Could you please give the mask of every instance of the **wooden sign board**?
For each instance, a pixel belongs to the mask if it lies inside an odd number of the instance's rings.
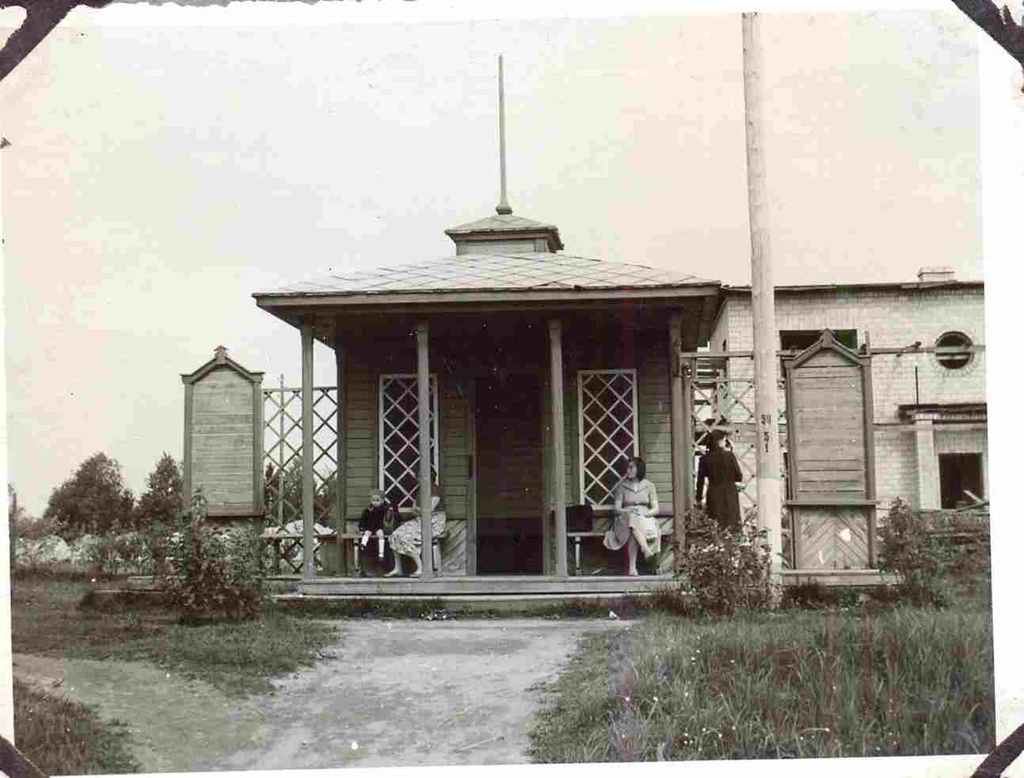
[[[853,569],[873,567],[875,508],[873,417],[871,394],[870,355],[856,353],[839,344],[830,331],[825,331],[819,341],[785,364],[787,407],[790,493],[792,498],[788,503],[793,520],[794,561],[796,569]]]
[[[185,425],[183,483],[186,500],[201,486],[206,499],[209,518],[236,519],[256,518],[263,515],[262,452],[263,408],[262,395],[262,373],[250,372],[229,358],[225,347],[217,347],[214,358],[192,373],[181,376],[185,389]]]

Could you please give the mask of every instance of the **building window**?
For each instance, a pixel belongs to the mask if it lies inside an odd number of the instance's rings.
[[[982,456],[979,452],[970,454],[939,454],[940,494],[942,509],[951,509],[975,503],[971,496],[983,498]]]
[[[636,373],[634,369],[597,371],[578,371],[578,390],[579,450],[581,501],[594,506],[612,506],[614,502],[614,490],[625,474],[627,460],[638,454]]]
[[[379,486],[385,493],[392,504],[400,508],[411,508],[418,504],[419,488],[419,454],[418,383],[416,374],[381,375],[379,389]],[[430,377],[430,437],[431,473],[433,482],[438,484],[438,406],[437,377],[433,373]]]
[[[936,358],[940,365],[951,370],[961,369],[969,364],[973,358],[973,353],[965,350],[972,347],[973,343],[968,336],[960,332],[946,332],[936,342]]]
[[[821,337],[823,330],[797,330],[787,331],[780,331],[780,348],[785,351],[803,351],[816,343]],[[836,341],[851,350],[856,351],[858,347],[857,329],[832,330]]]

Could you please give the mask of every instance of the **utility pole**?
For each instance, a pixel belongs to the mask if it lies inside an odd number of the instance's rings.
[[[751,243],[751,271],[756,423],[756,472],[758,526],[768,531],[773,577],[777,578],[782,566],[781,521],[782,517],[781,460],[778,432],[778,366],[776,356],[776,335],[774,291],[763,144],[763,90],[761,75],[763,54],[758,34],[758,13],[743,13],[742,17],[743,75],[749,219]]]

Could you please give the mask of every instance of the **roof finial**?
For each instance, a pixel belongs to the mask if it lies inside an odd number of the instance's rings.
[[[496,210],[499,215],[506,215],[511,214],[512,210],[507,201],[506,188],[505,134],[504,88],[503,79],[503,56],[499,55],[498,63],[499,99],[499,141],[500,163],[500,178],[501,198]]]

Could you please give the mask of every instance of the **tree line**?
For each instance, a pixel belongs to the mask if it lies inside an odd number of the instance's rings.
[[[137,498],[124,482],[120,462],[99,451],[81,463],[72,475],[52,491],[42,520],[69,543],[86,534],[98,535],[165,528],[174,524],[184,505],[182,471],[178,462],[165,451],[146,480],[146,490]],[[302,517],[301,458],[297,457],[281,471],[268,464],[265,474],[264,489],[268,519],[272,522],[280,516],[285,522]],[[315,513],[322,520],[331,515],[331,505],[336,496],[336,477],[332,474],[315,490]],[[9,514],[12,530],[15,523],[30,521],[18,503],[16,491],[8,484]],[[281,514],[276,508],[280,501],[288,506]]]
[[[87,458],[70,477],[52,491],[43,516],[43,520],[53,524],[55,532],[70,543],[85,534],[103,535],[113,533],[150,530],[173,523],[182,508],[182,475],[180,466],[170,454],[164,453],[146,480],[146,489],[138,499],[124,483],[120,464],[102,451]]]

